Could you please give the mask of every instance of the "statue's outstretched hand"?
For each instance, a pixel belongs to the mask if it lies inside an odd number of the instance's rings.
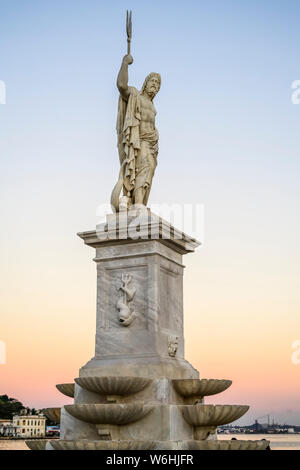
[[[123,61],[129,65],[133,63],[133,56],[132,58],[131,54],[128,54],[124,56]]]

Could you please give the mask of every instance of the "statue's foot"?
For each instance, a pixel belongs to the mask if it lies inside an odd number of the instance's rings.
[[[128,196],[124,196],[120,198],[119,205],[119,210],[120,212],[127,211],[130,209],[131,205],[131,198],[127,197]]]
[[[130,210],[141,212],[147,212],[147,208],[144,204],[140,204],[136,203],[138,204],[133,204],[130,208]]]

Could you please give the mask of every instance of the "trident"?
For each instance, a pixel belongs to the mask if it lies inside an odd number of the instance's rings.
[[[131,48],[132,30],[132,13],[131,9],[129,12],[127,9],[126,19],[126,23],[127,41],[127,54],[129,55],[131,52]]]

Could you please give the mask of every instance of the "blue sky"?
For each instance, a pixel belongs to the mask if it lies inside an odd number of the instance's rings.
[[[15,283],[21,303],[28,301],[24,283],[42,289],[38,282],[48,269],[53,288],[55,270],[61,272],[69,266],[82,275],[82,295],[94,295],[94,272],[89,263],[90,258],[75,236],[76,232],[91,229],[96,225],[96,206],[107,201],[118,174],[118,161],[115,130],[118,94],[115,83],[121,60],[126,51],[125,18],[126,7],[133,10],[133,31],[132,52],[134,62],[130,69],[130,84],[140,88],[148,72],[156,71],[162,74],[162,86],[155,102],[160,140],[160,152],[150,202],[204,203],[206,216],[206,241],[201,254],[187,260],[186,285],[186,310],[196,323],[201,321],[193,308],[203,311],[209,328],[216,328],[209,320],[211,310],[217,317],[221,330],[226,318],[214,303],[211,292],[221,292],[232,321],[238,319],[240,336],[244,327],[240,319],[242,303],[234,303],[237,289],[247,305],[245,323],[253,326],[263,318],[264,335],[259,346],[262,355],[266,344],[278,345],[280,355],[286,360],[290,387],[299,376],[300,366],[290,368],[290,344],[300,337],[299,309],[300,305],[298,280],[300,260],[299,241],[299,139],[300,107],[291,103],[291,83],[299,78],[300,6],[299,1],[279,0],[144,1],[56,0],[0,0],[0,80],[6,81],[7,105],[0,105],[0,203],[3,230],[0,234],[3,284],[1,291],[10,293]],[[198,344],[192,326],[186,326],[191,338],[189,353],[193,357],[192,345]],[[275,413],[287,416],[278,401],[272,405]],[[2,311],[9,312],[10,298],[5,293]],[[195,272],[203,287],[202,296],[198,296]],[[300,411],[294,401],[294,415],[300,423]],[[288,387],[284,392],[286,401],[293,403]],[[22,309],[14,313],[16,320],[23,315]],[[68,286],[64,295],[72,295],[72,286]],[[267,404],[256,412],[268,411]],[[40,312],[32,310],[35,320]],[[266,366],[273,368],[273,358]],[[254,361],[249,351],[248,362]],[[195,364],[207,370],[205,364]]]
[[[134,10],[134,25],[132,51],[135,61],[130,70],[131,83],[140,87],[148,71],[157,70],[162,74],[163,86],[156,103],[158,110],[158,125],[161,136],[160,183],[164,181],[171,162],[167,156],[171,154],[175,180],[180,175],[189,177],[191,167],[202,174],[202,188],[207,177],[240,180],[242,185],[263,185],[265,180],[273,187],[287,174],[293,180],[299,167],[297,140],[299,107],[291,105],[291,82],[298,78],[299,2],[263,1],[222,1],[207,2],[150,2],[132,2],[125,6]],[[7,85],[7,106],[1,108],[1,121],[4,176],[6,171],[17,180],[44,172],[75,174],[74,185],[78,184],[77,177],[83,171],[89,179],[92,173],[96,183],[99,163],[109,170],[103,192],[99,191],[99,198],[104,199],[117,171],[117,160],[113,148],[117,94],[115,79],[122,56],[126,49],[124,29],[124,2],[78,1],[17,1],[1,2],[1,78]],[[186,199],[194,198],[193,185],[183,183],[183,194]],[[7,140],[17,134],[19,138],[13,144]],[[160,198],[161,194],[157,186],[154,195]],[[174,193],[168,185],[168,192],[173,200]],[[22,156],[15,145],[23,146]],[[81,145],[87,150],[83,160]]]

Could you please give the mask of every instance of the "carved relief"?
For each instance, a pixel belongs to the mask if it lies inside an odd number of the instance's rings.
[[[175,357],[177,352],[178,346],[178,337],[171,337],[171,335],[168,339],[168,353],[170,357]]]
[[[135,286],[133,284],[132,276],[129,274],[122,274],[122,286],[118,289],[123,292],[121,297],[117,303],[117,308],[119,311],[119,321],[122,326],[128,326],[132,324],[137,315],[135,313],[133,309],[131,309],[129,305],[135,296],[136,290]]]
[[[111,431],[110,433],[109,429],[99,427],[98,430],[99,440],[104,441],[110,441],[112,440],[111,435]]]

